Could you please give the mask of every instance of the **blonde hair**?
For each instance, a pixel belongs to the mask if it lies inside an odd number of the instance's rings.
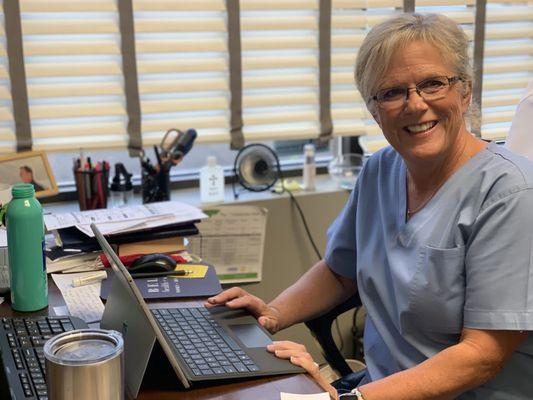
[[[411,43],[419,40],[434,46],[442,55],[445,60],[463,80],[465,89],[471,87],[472,81],[472,70],[468,53],[468,38],[462,29],[451,19],[439,14],[421,14],[417,13],[407,14],[395,16],[373,27],[365,38],[358,52],[355,69],[355,79],[357,87],[368,107],[369,101],[376,91],[378,82],[383,76],[389,66],[390,60],[395,52],[404,48]]]

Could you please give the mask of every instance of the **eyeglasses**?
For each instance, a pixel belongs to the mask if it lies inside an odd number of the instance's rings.
[[[406,104],[410,91],[413,90],[426,101],[432,101],[441,99],[445,97],[450,87],[458,81],[463,81],[463,78],[456,76],[451,77],[443,76],[438,76],[423,80],[414,87],[399,87],[387,88],[379,90],[371,99],[377,102],[382,109],[391,110],[400,108]]]

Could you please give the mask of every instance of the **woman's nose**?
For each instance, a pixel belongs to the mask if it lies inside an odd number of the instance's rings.
[[[415,111],[426,110],[428,107],[428,105],[424,99],[419,91],[415,88],[409,88],[407,94],[405,109],[411,111]]]

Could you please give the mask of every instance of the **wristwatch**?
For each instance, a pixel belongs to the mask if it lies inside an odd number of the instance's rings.
[[[360,389],[356,388],[352,390],[353,394],[355,394],[355,395],[357,399],[358,400],[365,400],[362,394],[359,390]]]
[[[365,400],[362,393],[357,389],[359,388],[354,388],[356,389],[352,389],[349,393],[344,393],[339,395],[339,399],[342,400]]]

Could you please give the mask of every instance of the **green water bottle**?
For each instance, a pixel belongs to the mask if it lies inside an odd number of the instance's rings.
[[[9,267],[11,284],[11,304],[13,309],[17,311],[30,312],[45,308],[48,304],[48,297],[46,267],[44,252],[44,226],[42,209],[41,205],[35,197],[35,191],[32,184],[15,184],[12,188],[12,198],[7,208],[6,221],[8,244]]]

